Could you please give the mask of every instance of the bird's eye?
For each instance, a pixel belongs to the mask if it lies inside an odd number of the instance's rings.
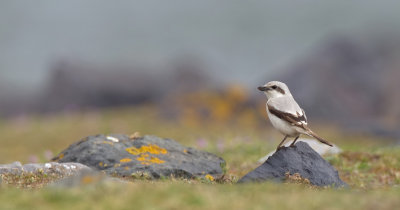
[[[276,89],[278,87],[275,85],[271,87],[273,88],[271,89]]]

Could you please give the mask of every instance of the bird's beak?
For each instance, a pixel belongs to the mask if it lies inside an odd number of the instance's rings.
[[[269,90],[269,88],[264,86],[259,86],[261,87],[256,88],[261,91],[265,91]]]

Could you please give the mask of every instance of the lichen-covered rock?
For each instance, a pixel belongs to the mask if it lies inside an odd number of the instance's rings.
[[[285,147],[276,152],[265,162],[260,166],[247,174],[238,181],[238,183],[260,181],[282,181],[286,179],[288,173],[291,175],[298,173],[301,177],[309,180],[311,184],[318,186],[333,186],[338,187],[347,186],[347,184],[341,180],[336,170],[306,143],[302,142],[297,142],[294,147]]]
[[[222,158],[210,153],[183,146],[171,139],[164,139],[152,136],[135,137],[131,138],[125,135],[116,134],[107,136],[103,135],[91,136],[71,145],[52,160],[60,162],[78,162],[99,170],[103,170],[108,174],[119,176],[132,176],[145,174],[151,178],[169,177],[169,176],[190,178],[197,177],[202,177],[206,175],[219,176],[223,174],[223,169],[225,162]]]

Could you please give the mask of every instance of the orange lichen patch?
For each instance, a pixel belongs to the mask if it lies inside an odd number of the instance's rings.
[[[189,152],[185,149],[182,151],[187,154]]]
[[[156,145],[150,144],[146,146],[141,146],[140,148],[132,147],[126,148],[126,151],[133,155],[137,155],[142,154],[148,152],[146,153],[155,154],[166,154],[167,152],[167,150]]]
[[[106,144],[113,145],[113,142],[108,141],[104,141],[101,143]]]
[[[83,178],[82,176],[81,183],[84,184],[88,184],[92,183],[96,180],[95,177],[91,176],[84,176]]]
[[[138,161],[145,161],[147,157],[148,159],[149,155],[147,154],[143,154],[138,157],[137,158]]]
[[[156,157],[149,156],[148,154],[141,154],[138,158],[137,156],[137,160],[141,162],[141,164],[146,165],[157,164],[161,164],[165,162],[165,161],[160,159]]]
[[[205,178],[210,181],[214,181],[214,177],[212,175],[208,174],[204,176],[206,177]]]
[[[150,160],[150,162],[157,164],[161,164],[165,162],[165,161],[160,159],[156,157],[151,157]]]
[[[119,161],[122,163],[130,162],[133,160],[129,158],[124,158]]]
[[[123,168],[125,169],[123,170],[127,170],[127,172],[130,168],[127,166]]]

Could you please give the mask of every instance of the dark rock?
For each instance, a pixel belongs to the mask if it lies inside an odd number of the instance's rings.
[[[170,139],[164,139],[153,136],[145,136],[132,139],[125,135],[112,135],[108,136],[102,135],[88,137],[78,142],[73,144],[58,155],[54,160],[61,162],[78,162],[96,169],[102,170],[109,174],[123,177],[127,176],[144,175],[150,178],[156,178],[172,176],[189,178],[196,177],[202,177],[208,174],[212,176],[219,176],[223,174],[223,168],[225,161],[221,158],[207,152],[203,152],[189,147],[185,147]]]
[[[260,181],[283,181],[285,178],[285,173],[289,172],[292,175],[296,173],[299,173],[301,177],[308,179],[311,184],[318,186],[331,186],[340,187],[347,186],[347,184],[341,180],[336,170],[325,160],[306,143],[302,142],[297,142],[294,147],[285,147],[273,154],[270,158],[260,166],[243,177],[238,182],[238,183]]]

